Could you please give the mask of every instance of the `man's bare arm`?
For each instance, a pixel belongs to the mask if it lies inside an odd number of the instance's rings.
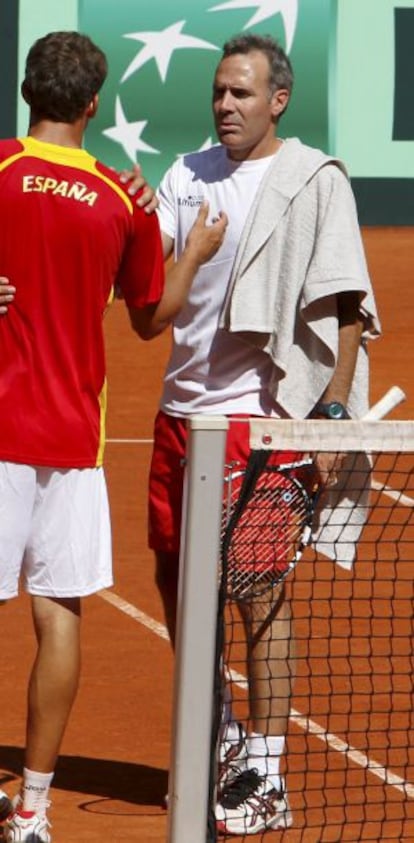
[[[351,389],[363,327],[362,318],[359,311],[360,295],[355,290],[338,294],[337,299],[339,335],[338,357],[335,372],[321,400],[322,402],[338,401],[346,406]]]
[[[206,225],[209,208],[207,202],[200,209],[196,220],[188,235],[184,249],[178,260],[167,270],[165,288],[162,298],[158,304],[141,309],[128,309],[132,327],[142,339],[148,340],[160,334],[173,320],[185,303],[195,275],[202,264],[207,262],[219,249],[223,241],[228,221],[225,214],[221,213],[218,219],[210,225]],[[163,234],[164,257],[167,258],[171,253],[174,240]]]
[[[351,291],[338,294],[337,299],[339,337],[338,342],[338,353],[337,364],[331,380],[321,399],[324,404],[336,401],[346,406],[348,401],[356,365],[358,352],[360,346],[363,323],[359,309],[360,297],[359,292]],[[336,485],[337,473],[341,468],[345,455],[320,452],[314,457],[322,483],[328,486]]]

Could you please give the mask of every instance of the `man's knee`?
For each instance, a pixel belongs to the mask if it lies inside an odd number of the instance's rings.
[[[59,598],[44,596],[32,595],[31,601],[32,605],[32,614],[35,627],[38,634],[60,634],[78,627],[81,614],[81,599],[77,597],[71,598]]]
[[[256,638],[269,637],[272,633],[272,629],[277,631],[285,624],[291,623],[291,604],[286,592],[284,582],[280,586],[247,602],[240,604],[240,610],[243,621],[248,631],[249,636]]]

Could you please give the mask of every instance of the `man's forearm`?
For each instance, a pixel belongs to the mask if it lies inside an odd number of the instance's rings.
[[[328,403],[331,401],[337,401],[346,406],[347,404],[354,374],[361,339],[362,329],[362,322],[358,321],[353,325],[345,325],[339,328],[339,342],[337,366],[330,382],[321,400]]]
[[[339,330],[337,364],[330,382],[321,399],[324,402],[338,401],[346,406],[351,388],[363,329],[363,322],[359,312],[359,293],[350,293],[338,295],[338,332]]]
[[[184,250],[177,262],[172,264],[167,271],[164,292],[162,298],[151,314],[141,321],[138,314],[135,319],[131,318],[133,326],[143,339],[151,339],[164,331],[173,321],[184,305],[194,278],[199,268],[199,264],[196,255],[189,250]]]

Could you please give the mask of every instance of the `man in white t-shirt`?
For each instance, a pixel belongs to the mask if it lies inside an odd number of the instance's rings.
[[[156,555],[156,575],[172,643],[175,637],[176,609],[183,466],[186,444],[186,420],[193,413],[245,416],[304,417],[311,412],[317,417],[348,418],[347,403],[353,409],[352,389],[358,358],[366,357],[361,337],[375,332],[375,314],[351,189],[340,163],[296,140],[283,142],[276,134],[279,119],[288,105],[293,78],[290,62],[282,49],[270,38],[244,34],[227,42],[213,82],[213,112],[220,145],[180,157],[167,172],[159,188],[159,216],[165,256],[180,256],[201,204],[209,202],[209,223],[223,211],[229,220],[224,241],[214,256],[196,272],[185,307],[174,320],[172,351],[166,371],[160,409],[155,422],[154,445],[150,479],[149,542]],[[228,834],[248,834],[290,826],[291,818],[285,786],[279,767],[284,748],[293,685],[295,648],[290,607],[283,585],[268,600],[240,605],[250,649],[248,670],[251,733],[230,720],[223,728],[221,783],[216,812],[218,828]],[[292,326],[275,323],[263,329],[277,345],[278,334],[291,330],[285,373],[263,349],[267,343],[246,342],[246,336],[231,324],[231,296],[240,281],[236,271],[239,242],[247,243],[261,204],[274,188],[274,229],[257,257],[257,279],[249,289],[257,292],[258,312],[266,310],[266,295],[280,294],[288,304],[279,321],[292,314]],[[301,342],[295,319],[307,318],[299,297],[313,284],[307,303],[318,301],[331,335],[314,337],[311,354]],[[309,407],[296,407],[283,392],[282,382],[292,380],[288,359],[295,348],[314,364],[315,380],[301,391],[301,371],[294,372],[300,394],[307,394]],[[245,464],[248,456],[246,424],[231,420],[226,461]],[[333,455],[325,455],[317,465],[323,480],[335,483]],[[226,761],[232,761],[232,776],[226,778]],[[299,243],[292,246],[291,232],[295,232]],[[330,273],[331,257],[335,256],[335,270]],[[320,265],[312,266],[315,254]]]

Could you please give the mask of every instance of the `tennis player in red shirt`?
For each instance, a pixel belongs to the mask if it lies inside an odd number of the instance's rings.
[[[22,93],[31,111],[28,137],[0,141],[0,261],[4,299],[0,298],[0,602],[17,596],[19,576],[31,597],[37,651],[29,682],[27,740],[22,785],[4,829],[6,842],[51,843],[47,810],[54,767],[79,682],[81,598],[112,584],[111,536],[106,485],[102,466],[105,437],[106,385],[102,318],[117,286],[125,300],[133,329],[145,340],[160,333],[182,306],[195,271],[219,246],[227,223],[224,218],[207,228],[207,208],[202,208],[181,260],[170,272],[165,284],[162,248],[157,216],[138,207],[114,173],[82,148],[85,127],[97,111],[99,91],[107,74],[106,56],[87,36],[74,32],[55,32],[37,40],[28,53]]]

